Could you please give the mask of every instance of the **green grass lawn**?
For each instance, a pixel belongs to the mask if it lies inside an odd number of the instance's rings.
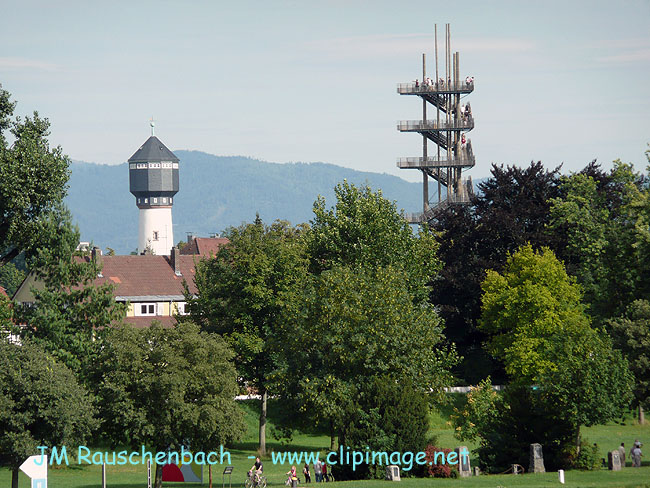
[[[493,475],[459,479],[403,479],[399,485],[403,488],[425,488],[433,485],[443,487],[453,486],[457,488],[538,487],[560,486],[557,473],[519,475]],[[650,455],[646,454],[646,460],[639,469],[628,467],[619,472],[611,472],[605,469],[590,472],[570,471],[566,473],[566,487],[650,487]],[[624,424],[613,424],[585,428],[582,434],[592,442],[597,442],[603,458],[608,450],[613,450],[624,441],[628,449],[637,437],[650,449],[650,425],[638,426],[629,418]],[[257,448],[257,428],[256,405],[248,403],[242,406],[246,412],[248,431],[246,437],[239,443],[229,448],[234,468],[232,484],[238,488],[242,486],[247,471],[253,463],[247,456],[254,456]],[[49,488],[88,488],[101,486],[101,466],[73,465],[68,467],[49,469]],[[267,447],[276,451],[287,450],[318,450],[325,452],[329,446],[329,438],[321,432],[305,430],[294,434],[291,445],[284,447],[272,437],[273,420],[278,414],[271,405],[269,411],[269,423],[267,429]],[[146,466],[107,466],[107,486],[117,488],[146,488]],[[437,435],[439,447],[454,447],[460,444],[453,436],[453,431],[447,422],[451,406],[431,415],[432,435]],[[270,458],[264,460],[265,473],[271,486],[283,488],[289,466],[272,465]],[[362,481],[358,482],[339,482],[334,485],[344,488],[373,488],[386,487],[387,481]],[[0,488],[9,487],[11,478],[9,470],[0,467]],[[213,471],[213,486],[221,486],[223,467],[215,465]],[[29,479],[21,473],[19,488],[30,488]],[[207,466],[204,470],[204,485],[207,485]],[[184,484],[166,483],[165,486],[184,486]],[[471,449],[477,446],[470,443],[464,443]]]

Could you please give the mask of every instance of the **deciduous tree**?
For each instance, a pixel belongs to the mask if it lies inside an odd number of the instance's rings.
[[[628,306],[624,315],[610,320],[608,324],[615,346],[625,354],[630,364],[630,369],[634,375],[635,379],[634,395],[637,403],[647,410],[650,409],[650,303],[646,300],[637,300]]]
[[[69,161],[60,147],[51,149],[48,142],[49,128],[48,120],[40,117],[37,112],[23,120],[13,117],[15,103],[11,102],[9,93],[0,87],[0,182],[0,268],[24,251],[28,258],[40,247],[43,239],[47,239],[47,229],[43,227],[43,221],[65,197],[69,173]],[[12,135],[13,143],[9,144],[7,131]]]
[[[235,352],[235,363],[241,377],[247,386],[255,388],[261,396],[259,431],[260,450],[263,455],[266,451],[266,405],[269,387],[269,378],[274,368],[276,351],[272,345],[272,339],[280,328],[285,313],[298,303],[307,272],[307,264],[302,237],[303,228],[294,228],[285,222],[277,221],[269,227],[263,224],[258,216],[255,222],[228,230],[225,235],[230,242],[221,247],[214,258],[198,262],[196,275],[197,297],[188,297],[192,319],[205,331],[222,335]]]
[[[18,488],[18,475],[19,467],[29,456],[38,454],[37,446],[78,445],[82,443],[96,424],[93,416],[94,407],[89,395],[83,387],[79,385],[72,371],[41,349],[25,340],[21,345],[11,344],[4,337],[0,337],[0,411],[0,456],[12,469],[12,488]]]
[[[358,393],[358,388],[373,377],[390,373],[399,378],[408,379],[421,389],[439,391],[449,380],[449,368],[455,360],[455,351],[444,344],[441,322],[434,308],[428,302],[429,285],[432,275],[439,268],[434,237],[426,227],[414,234],[394,204],[383,198],[380,192],[343,183],[336,187],[337,203],[329,210],[322,198],[315,203],[311,230],[307,235],[307,246],[313,274],[309,286],[305,286],[301,306],[285,317],[279,342],[294,345],[283,349],[275,377],[281,391],[314,421],[327,425],[331,435],[331,447],[335,448],[337,431],[343,427],[344,411]]]
[[[242,410],[236,405],[234,398],[237,393],[236,371],[230,360],[234,354],[220,337],[199,331],[198,326],[189,322],[182,322],[167,330],[156,324],[141,330],[122,325],[111,329],[95,369],[103,431],[116,444],[126,443],[135,449],[145,445],[159,451],[189,449],[197,450],[239,439],[245,429]],[[162,466],[156,465],[156,487],[162,486]]]

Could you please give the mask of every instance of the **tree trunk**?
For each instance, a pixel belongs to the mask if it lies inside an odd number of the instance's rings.
[[[645,423],[645,418],[643,406],[639,405],[638,412],[638,421],[639,425],[644,425]]]
[[[262,387],[261,394],[261,410],[259,422],[259,449],[261,457],[266,455],[266,430],[267,408],[267,398],[268,394],[266,389]]]
[[[580,438],[580,428],[578,425],[576,436],[576,455],[577,457],[580,453],[580,448],[581,450],[580,443],[581,439]]]
[[[160,464],[156,464],[154,488],[162,488],[162,465]]]
[[[334,427],[334,424],[332,420],[330,420],[330,451],[336,451],[337,447],[337,438]]]
[[[12,477],[11,488],[18,488],[18,481],[19,469],[20,468],[16,467],[12,470]]]
[[[212,483],[212,464],[208,464],[209,476],[209,488],[213,488]]]

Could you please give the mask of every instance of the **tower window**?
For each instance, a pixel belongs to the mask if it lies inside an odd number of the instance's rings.
[[[158,203],[158,198],[156,197],[154,198],[153,199],[153,203],[156,204]]]
[[[145,204],[148,204],[148,198],[145,198],[144,201]]]
[[[169,202],[170,204],[173,203],[173,200],[171,196],[169,199]]]
[[[167,203],[167,197],[162,197],[162,203],[165,204]]]
[[[159,239],[159,232],[157,231],[153,231],[153,239],[154,241],[158,241]]]

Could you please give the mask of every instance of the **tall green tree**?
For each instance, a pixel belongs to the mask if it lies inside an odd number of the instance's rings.
[[[582,285],[587,303],[594,303],[600,292],[607,288],[608,275],[605,261],[609,240],[610,213],[602,192],[598,192],[597,183],[592,177],[581,172],[562,179],[561,187],[565,195],[551,200],[549,229],[553,232],[566,234],[566,245],[562,253],[572,273]]]
[[[618,351],[613,351],[610,339],[592,328],[581,301],[581,289],[567,273],[563,265],[547,247],[536,253],[529,244],[508,257],[503,273],[489,271],[483,284],[483,314],[480,325],[490,336],[489,347],[491,352],[504,362],[506,371],[510,377],[510,387],[520,391],[510,398],[520,406],[529,401],[531,410],[539,412],[537,436],[554,425],[564,425],[575,437],[577,451],[580,445],[580,426],[601,423],[617,418],[629,404],[632,384],[627,362]],[[539,394],[530,394],[532,384],[539,387]],[[558,432],[555,444],[560,447],[562,438]]]
[[[314,217],[311,222],[311,231],[307,235],[307,250],[310,261],[310,268],[314,275],[337,266],[361,267],[375,269],[390,266],[397,270],[404,271],[409,291],[415,300],[423,301],[427,299],[429,290],[427,286],[440,268],[440,262],[436,255],[437,245],[434,236],[425,226],[415,235],[394,202],[390,201],[383,197],[381,190],[374,191],[368,186],[358,187],[345,181],[335,186],[336,204],[328,209],[325,199],[320,196],[314,204]]]
[[[624,315],[612,319],[607,323],[616,347],[624,353],[630,364],[630,368],[635,378],[634,392],[636,403],[646,410],[650,408],[650,302],[646,300],[637,300],[628,306]]]
[[[517,377],[525,382],[532,383],[537,380],[539,371],[556,368],[549,355],[554,346],[552,339],[558,334],[577,336],[590,330],[589,321],[581,302],[582,293],[574,278],[568,276],[563,265],[547,247],[536,253],[530,244],[509,256],[502,274],[489,269],[483,284],[483,301],[480,327],[489,337],[488,346],[491,353],[504,362],[506,372],[512,377]]]
[[[198,262],[195,280],[197,288],[197,297],[188,297],[192,319],[205,331],[222,335],[235,352],[235,363],[241,378],[247,386],[255,388],[261,396],[259,427],[260,453],[266,454],[266,417],[268,392],[270,385],[269,378],[275,367],[274,359],[276,350],[271,346],[272,340],[281,325],[285,313],[298,303],[307,272],[307,264],[302,235],[304,229],[291,227],[287,222],[277,221],[270,226],[265,226],[258,216],[254,223],[230,229],[224,234],[230,242],[221,247],[214,258]]]
[[[444,346],[441,322],[433,307],[425,303],[415,304],[408,290],[408,279],[406,273],[389,267],[375,270],[338,266],[322,273],[305,292],[301,308],[283,321],[283,329],[276,339],[283,344],[276,348],[283,352],[275,378],[280,383],[279,390],[311,420],[327,427],[330,433],[332,450],[336,447],[336,433],[345,427],[346,410],[356,397],[360,388],[375,376],[389,375],[411,383],[421,390],[438,392],[450,382],[449,369],[455,358],[454,350]]]
[[[29,257],[40,247],[43,239],[47,239],[47,229],[43,227],[43,222],[51,212],[56,212],[57,205],[61,203],[66,194],[69,171],[69,161],[60,148],[50,148],[47,138],[49,134],[49,120],[40,117],[37,112],[23,120],[13,117],[15,103],[11,101],[9,93],[0,87],[0,182],[0,268],[23,252]],[[9,145],[8,131],[14,141]]]
[[[336,443],[336,434],[343,426],[344,411],[358,392],[358,388],[372,377],[391,373],[410,380],[420,388],[437,390],[449,380],[448,370],[455,358],[454,350],[446,346],[441,331],[441,322],[435,310],[428,302],[430,277],[439,269],[436,239],[425,226],[415,235],[394,203],[368,187],[358,188],[345,182],[335,187],[337,202],[329,209],[321,197],[315,203],[311,230],[306,238],[312,276],[309,284],[305,286],[300,306],[284,318],[282,331],[277,340],[286,347],[276,347],[282,353],[275,376],[281,392],[314,421],[325,424],[330,432],[332,449]]]
[[[93,414],[94,406],[88,393],[77,381],[72,371],[41,349],[27,341],[19,345],[9,343],[4,337],[0,337],[0,421],[0,459],[12,469],[12,488],[18,488],[18,479],[19,467],[29,456],[38,454],[37,445],[65,445],[72,446],[82,444],[96,424]]]
[[[87,380],[87,374],[101,346],[101,339],[108,327],[121,321],[125,315],[124,306],[115,302],[112,285],[106,284],[98,286],[93,283],[101,272],[101,265],[91,259],[88,252],[75,251],[79,240],[79,230],[71,224],[71,216],[64,208],[60,215],[51,215],[43,221],[43,228],[48,229],[47,238],[30,261],[33,273],[42,281],[44,287],[32,289],[35,301],[32,307],[20,310],[21,323],[27,324],[21,331],[21,335],[32,340],[65,364],[82,378]]]
[[[126,326],[111,328],[94,370],[100,404],[102,430],[114,444],[129,444],[133,449],[145,445],[158,451],[188,449],[218,449],[219,445],[239,439],[245,430],[242,411],[236,404],[234,398],[237,393],[237,374],[231,362],[233,353],[220,337],[200,331],[197,325],[187,322],[182,322],[167,330],[154,323],[149,329],[136,329]],[[162,465],[156,465],[155,488],[162,487]]]
[[[649,291],[645,270],[648,270],[644,243],[648,241],[647,229],[650,222],[647,210],[648,193],[642,175],[634,171],[632,165],[624,164],[617,160],[609,173],[605,173],[593,164],[581,172],[562,179],[560,196],[551,200],[551,219],[548,226],[549,232],[557,235],[566,243],[557,249],[557,253],[566,263],[568,272],[575,276],[584,289],[584,298],[596,323],[601,324],[610,317],[622,314],[626,306]]]
[[[456,344],[463,359],[454,372],[468,381],[475,383],[489,375],[498,383],[505,381],[505,375],[499,364],[482,347],[488,336],[477,326],[481,313],[481,284],[488,269],[500,271],[505,264],[508,251],[512,253],[529,242],[536,248],[547,246],[555,249],[562,246],[555,236],[544,231],[549,219],[549,199],[559,196],[559,168],[549,171],[539,161],[522,168],[513,166],[493,165],[490,177],[479,185],[479,190],[469,206],[449,206],[441,211],[431,223],[439,243],[438,255],[442,265],[431,290],[431,300],[437,307],[445,323],[445,336]]]

